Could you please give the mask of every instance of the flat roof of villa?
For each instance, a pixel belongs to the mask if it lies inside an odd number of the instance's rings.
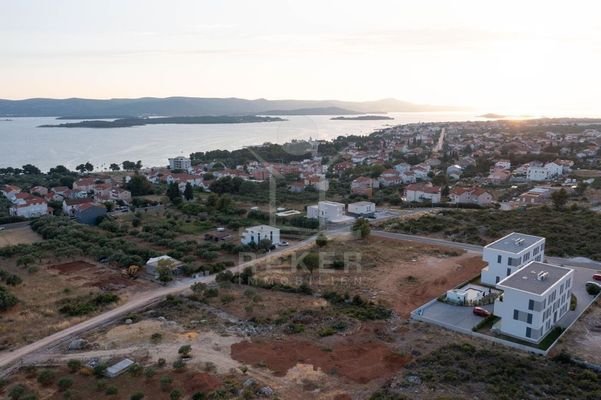
[[[516,289],[535,294],[540,295],[553,286],[560,280],[572,271],[572,269],[538,262],[531,262],[508,277],[499,282],[497,286]],[[539,278],[540,274],[544,274],[544,279]]]
[[[486,248],[509,252],[514,253],[518,253],[540,241],[545,239],[542,237],[513,232],[510,234],[484,247]]]

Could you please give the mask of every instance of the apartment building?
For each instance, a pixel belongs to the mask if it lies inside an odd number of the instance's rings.
[[[489,264],[481,271],[481,282],[485,284],[493,286],[512,274],[525,265],[532,261],[536,261],[540,262],[544,261],[545,238],[541,237],[523,234],[514,232],[484,247],[483,252],[483,260]]]
[[[257,226],[249,227],[245,229],[241,236],[241,243],[245,244],[249,244],[253,243],[258,244],[263,240],[266,239],[270,240],[272,244],[276,244],[280,243],[280,229],[278,228],[266,225],[259,225]]]
[[[188,171],[190,170],[192,166],[191,161],[190,159],[182,156],[178,156],[178,157],[168,159],[169,163],[169,166],[171,170],[181,170]]]
[[[504,293],[496,299],[494,306],[494,314],[502,319],[494,326],[497,330],[504,334],[538,344],[556,325],[569,310],[572,290],[574,270],[568,268],[551,265],[536,261],[532,261],[500,281],[496,286]]]

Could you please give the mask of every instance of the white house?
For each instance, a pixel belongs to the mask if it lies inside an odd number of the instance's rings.
[[[457,165],[452,165],[448,167],[447,166],[446,173],[448,177],[455,179],[459,179],[463,173],[463,169],[461,166]]]
[[[12,216],[18,216],[28,218],[32,218],[42,216],[48,214],[48,207],[47,203],[44,199],[39,197],[31,196],[24,201],[18,204],[13,204],[10,208],[8,213]]]
[[[340,222],[348,219],[345,214],[345,205],[341,203],[329,201],[320,201],[317,205],[307,206],[307,218],[313,218],[327,221],[328,222]]]
[[[564,171],[564,166],[555,162],[550,162],[546,164],[545,163],[545,168],[547,171],[548,177],[551,178],[557,177],[563,175]]]
[[[484,247],[483,252],[483,258],[488,264],[481,272],[481,282],[493,286],[512,274],[520,268],[532,261],[542,262],[544,259],[545,238],[541,237],[523,234],[514,232]]]
[[[500,160],[495,163],[494,168],[497,169],[510,170],[511,168],[511,162],[508,160]]]
[[[528,167],[526,175],[527,179],[531,181],[543,181],[549,178],[548,174],[548,170],[542,165],[538,163],[531,163]]]
[[[441,197],[441,188],[437,186],[431,185],[433,184],[417,183],[415,184],[411,184],[406,187],[405,192],[406,201],[411,202],[420,202],[428,200],[434,203],[440,203]]]
[[[357,202],[348,204],[347,209],[348,213],[360,216],[370,215],[374,214],[375,210],[375,203],[364,201]]]
[[[191,160],[188,158],[181,156],[180,156],[173,158],[169,158],[169,165],[171,170],[180,170],[189,171],[192,167]]]
[[[8,200],[12,202],[15,198],[17,194],[21,192],[21,190],[19,187],[10,185],[5,185],[0,189],[0,193],[2,193]]]
[[[272,244],[276,244],[280,243],[280,229],[278,228],[266,225],[259,225],[257,226],[249,227],[245,229],[241,236],[241,243],[248,245],[252,243],[259,244],[262,240],[266,239],[270,240]]]
[[[403,162],[404,163],[401,163],[394,165],[394,169],[401,174],[405,172],[409,172],[411,169],[411,165]]]
[[[496,287],[504,292],[495,300],[494,309],[494,314],[502,319],[493,328],[504,334],[538,344],[556,325],[569,310],[574,271],[572,269],[533,261],[522,267],[514,273],[499,282]]]

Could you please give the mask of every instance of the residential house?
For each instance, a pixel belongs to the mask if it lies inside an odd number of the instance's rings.
[[[389,169],[382,172],[378,179],[379,185],[382,187],[387,187],[399,185],[403,182],[401,175],[397,170],[393,169]]]
[[[328,222],[342,222],[348,220],[345,214],[345,204],[336,202],[328,201],[321,201],[316,205],[312,205],[307,207],[307,217],[317,219]]]
[[[5,185],[1,187],[0,191],[11,203],[18,193],[21,193],[21,188],[11,185]]]
[[[458,180],[460,178],[463,173],[463,169],[461,166],[457,165],[452,165],[448,167],[447,166],[446,172],[447,176],[452,179]]]
[[[533,261],[522,267],[512,274],[499,282],[496,287],[504,292],[496,299],[494,305],[494,314],[502,319],[493,328],[503,334],[534,343],[540,343],[543,339],[569,311],[573,282],[574,271],[572,269]]]
[[[531,261],[536,261],[540,262],[544,261],[545,238],[541,237],[523,234],[514,232],[484,247],[483,252],[483,258],[488,264],[481,272],[481,282],[488,285],[495,285]]]
[[[491,171],[487,178],[488,181],[494,184],[500,184],[508,181],[511,176],[511,172],[509,170],[501,169],[493,169],[495,170]]]
[[[375,212],[376,208],[375,203],[371,202],[363,201],[348,204],[347,209],[348,213],[352,215],[364,217],[367,216],[373,216]]]
[[[156,279],[158,278],[158,271],[159,267],[165,267],[169,269],[173,274],[179,274],[181,267],[184,263],[167,255],[163,255],[155,258],[151,258],[146,262],[145,267],[145,271]]]
[[[42,197],[46,196],[48,193],[49,192],[47,188],[43,186],[35,186],[31,188],[30,192],[33,194],[37,194]]]
[[[400,173],[402,173],[407,172],[411,170],[411,165],[403,162],[404,163],[401,163],[394,165],[394,169]]]
[[[99,222],[102,217],[106,216],[107,210],[105,206],[101,204],[91,203],[83,203],[78,206],[74,211],[74,216],[76,220],[80,223],[90,225],[95,225]]]
[[[373,179],[369,177],[362,176],[355,179],[351,182],[351,193],[354,194],[364,195],[371,199],[373,193],[373,189],[378,187],[379,184]]]
[[[76,191],[91,192],[96,184],[97,180],[96,178],[81,178],[76,180],[73,184],[73,191]]]
[[[308,175],[304,180],[305,185],[308,186],[313,186],[316,190],[321,191],[327,191],[329,188],[329,182],[325,177],[324,175]]]
[[[19,199],[19,201],[14,203],[9,209],[9,214],[12,216],[18,216],[26,218],[32,218],[41,216],[46,215],[49,213],[47,202],[42,198],[35,196],[28,195],[28,197]]]
[[[495,163],[494,168],[497,169],[506,170],[510,170],[511,168],[511,162],[508,160],[500,160]]]
[[[492,194],[485,190],[479,187],[456,187],[452,189],[449,195],[450,203],[455,204],[476,204],[481,206],[485,206],[490,204],[493,202],[493,198]]]
[[[67,216],[75,216],[80,209],[82,205],[87,204],[91,204],[95,201],[91,198],[82,198],[80,199],[63,199],[63,214]]]
[[[417,202],[430,201],[433,203],[440,203],[441,199],[441,188],[430,183],[417,183],[408,185],[405,189],[405,195],[406,201],[411,202]]]
[[[270,240],[272,244],[280,244],[280,229],[278,228],[267,225],[259,225],[246,228],[241,235],[241,243],[249,245],[249,244],[253,243],[258,245],[262,240],[266,239]]]

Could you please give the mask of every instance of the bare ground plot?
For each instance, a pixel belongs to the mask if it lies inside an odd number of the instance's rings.
[[[592,363],[601,365],[601,306],[598,299],[580,318],[564,336],[553,350],[553,354],[558,354],[563,351],[576,358]]]
[[[0,247],[2,247],[20,244],[28,244],[36,242],[43,240],[37,233],[33,232],[29,226],[25,226],[23,227],[13,228],[0,231]]]
[[[0,314],[0,348],[5,349],[12,349],[66,328],[85,319],[90,316],[74,317],[67,317],[59,312],[58,302],[65,299],[108,291],[116,293],[123,303],[131,293],[151,288],[152,284],[141,281],[134,281],[122,276],[120,272],[109,268],[103,265],[98,265],[85,261],[76,261],[59,264],[38,265],[38,272],[28,272],[24,269],[16,266],[15,260],[7,260],[2,263],[3,269],[22,277],[22,283],[9,289],[18,299],[19,303],[14,307]]]
[[[352,295],[357,294],[368,300],[385,304],[391,307],[402,317],[408,318],[411,311],[420,305],[463,282],[476,276],[484,265],[479,257],[452,249],[436,246],[417,244],[413,242],[379,238],[370,238],[366,240],[340,240],[332,241],[319,251],[339,255],[347,254],[351,255],[355,254],[360,257],[359,268],[350,267],[349,271],[328,269],[309,274],[305,271],[292,270],[289,260],[260,269],[256,276],[264,281],[279,282],[298,287],[303,281],[319,292],[335,291]]]

